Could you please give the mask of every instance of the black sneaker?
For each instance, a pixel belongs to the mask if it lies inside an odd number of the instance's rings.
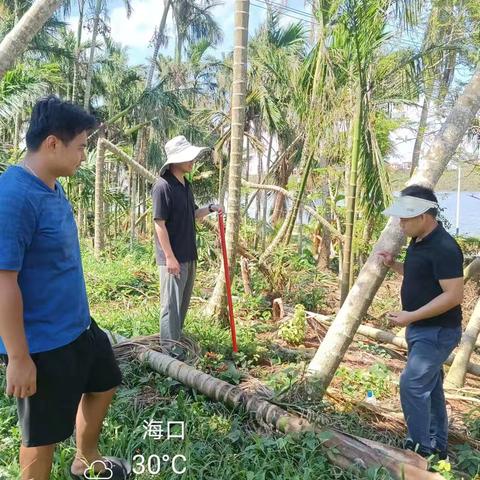
[[[443,460],[447,462],[449,462],[449,459],[448,452],[445,448],[445,450],[434,449],[434,454],[439,460]]]
[[[415,444],[411,439],[407,439],[404,444],[404,449],[409,450],[410,450],[427,459],[428,459],[434,455],[434,453],[432,449],[427,449],[423,447],[418,444]]]

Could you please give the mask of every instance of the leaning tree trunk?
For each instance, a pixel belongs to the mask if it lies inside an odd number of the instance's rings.
[[[87,67],[87,72],[85,89],[84,100],[84,108],[86,111],[90,111],[91,88],[93,75],[94,55],[95,55],[96,43],[99,27],[101,10],[102,6],[102,0],[96,0],[96,3],[94,15],[94,21],[92,33],[90,53],[89,60]]]
[[[231,138],[229,170],[227,217],[226,233],[227,255],[232,274],[235,267],[236,252],[239,235],[239,228],[241,217],[241,182],[243,151],[243,143],[245,123],[245,117],[247,70],[247,50],[248,38],[249,0],[235,0],[235,9],[234,48],[233,68]],[[226,292],[224,272],[222,266],[218,276],[214,291],[207,307],[207,312],[211,315],[219,316],[225,311],[226,299]]]
[[[15,26],[4,38],[0,44],[0,80],[6,72],[15,62],[27,48],[30,42],[35,35],[52,16],[57,8],[62,5],[63,0],[37,0],[23,16]]]
[[[165,0],[161,20],[155,38],[154,49],[151,60],[145,83],[145,92],[151,89],[154,75],[157,64],[157,59],[160,48],[165,39],[165,29],[168,13],[172,3],[172,0]],[[147,122],[147,125],[140,129],[137,133],[137,139],[134,152],[136,161],[142,165],[146,165],[150,139],[150,126]],[[142,178],[139,178],[139,195],[140,199],[143,199],[146,191],[147,190],[145,182]],[[144,203],[142,202],[140,217],[143,220],[139,226],[141,231],[145,230],[146,224],[144,213],[145,213]]]
[[[463,388],[470,358],[473,352],[478,337],[480,333],[480,300],[478,300],[462,338],[460,345],[457,350],[454,360],[446,378],[445,381],[448,386],[453,386],[459,388]]]
[[[377,257],[377,251],[386,250],[396,255],[405,241],[405,237],[400,229],[398,220],[390,219],[380,237],[372,252],[325,337],[309,367],[310,374],[316,378],[320,397],[324,394],[344,356],[358,328],[386,274],[388,270]],[[465,90],[458,98],[427,154],[421,169],[417,169],[408,183],[434,187],[442,174],[475,117],[480,107],[480,66],[478,66]]]
[[[466,283],[470,280],[473,279],[477,279],[480,275],[480,257],[476,257],[464,270],[464,283]]]

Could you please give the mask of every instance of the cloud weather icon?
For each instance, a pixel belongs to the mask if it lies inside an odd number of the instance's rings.
[[[112,469],[108,467],[106,463],[101,460],[95,460],[89,467],[85,469],[84,473],[84,477],[89,480],[105,480],[112,479],[113,475]],[[103,469],[99,472],[95,472],[94,467],[99,464]]]

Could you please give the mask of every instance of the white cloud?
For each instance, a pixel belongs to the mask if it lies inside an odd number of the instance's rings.
[[[163,8],[163,3],[156,0],[144,0],[141,2],[135,2],[133,6],[134,8],[131,17],[127,19],[125,8],[120,6],[115,8],[110,12],[111,26],[111,34],[114,39],[126,46],[134,48],[148,48],[153,36],[155,29],[159,24],[162,16]]]

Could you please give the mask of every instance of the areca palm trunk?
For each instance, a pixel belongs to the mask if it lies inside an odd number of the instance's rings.
[[[241,216],[241,180],[243,157],[243,145],[245,122],[246,90],[247,76],[247,48],[248,40],[249,0],[235,0],[235,15],[233,69],[231,128],[231,137],[229,171],[227,215],[226,238],[228,262],[230,266],[230,274],[234,271]],[[219,316],[225,311],[226,299],[226,290],[223,266],[217,278],[216,285],[207,309],[208,313]]]
[[[288,224],[285,234],[284,240],[285,246],[289,244],[293,231],[300,207],[305,191],[308,178],[313,162],[314,157],[313,152],[308,152],[307,155],[308,155],[305,166],[298,193],[295,199],[294,204],[288,218]],[[305,148],[308,149],[308,144]]]
[[[478,300],[462,338],[461,342],[447,376],[445,380],[446,384],[457,388],[461,388],[464,386],[466,374],[468,369],[469,361],[475,347],[476,342],[480,332],[480,300]]]
[[[54,13],[57,8],[61,6],[64,0],[37,0],[22,17],[15,26],[4,38],[0,44],[0,79],[4,76],[5,72],[10,68],[26,49],[33,38]]]
[[[159,51],[163,41],[164,34],[168,13],[172,3],[172,0],[165,0],[164,4],[164,8],[162,13],[162,17],[160,22],[154,46],[154,49],[146,81],[146,89],[152,88],[151,87],[156,64],[156,60],[158,56]]]
[[[172,3],[172,0],[165,0],[162,15],[155,40],[154,49],[151,60],[145,83],[145,90],[150,90],[152,86],[157,57],[164,38],[165,29],[168,13]],[[138,130],[135,151],[135,160],[142,165],[146,165],[146,162],[150,137],[150,129],[148,125]],[[147,189],[144,179],[140,177],[139,182],[139,194],[142,199]],[[140,225],[141,230],[145,230],[146,224],[145,217],[142,216],[142,221]],[[142,203],[141,211],[140,214],[143,215],[144,211],[144,204]]]
[[[95,207],[94,230],[94,253],[96,257],[99,257],[104,248],[105,230],[104,193],[104,177],[105,155],[105,147],[101,136],[100,136],[97,143],[96,169],[95,174]]]
[[[414,170],[418,167],[419,160],[422,146],[427,128],[427,123],[429,110],[430,98],[430,93],[426,92],[423,104],[416,138],[412,155],[411,165],[410,172],[410,176],[413,175]]]
[[[366,262],[310,364],[308,369],[311,375],[315,377],[319,396],[323,396],[345,354],[358,328],[387,272],[386,268],[376,255],[378,251],[388,251],[396,255],[404,243],[405,238],[396,219],[390,219]],[[422,168],[416,170],[407,184],[418,184],[433,188],[438,181],[480,108],[480,66],[477,67],[472,77],[462,94],[458,97],[451,111],[433,142],[425,158]]]
[[[78,4],[79,10],[79,18],[77,28],[77,33],[75,55],[73,72],[72,89],[71,100],[74,104],[77,102],[78,92],[78,86],[80,65],[81,45],[83,26],[84,14],[85,0],[79,0]]]
[[[267,220],[268,198],[267,191],[265,190],[262,197],[263,202],[262,209],[262,219],[261,224],[262,228],[261,233],[261,246],[263,252],[266,247],[267,225]],[[270,169],[273,140],[273,136],[272,132],[269,132],[269,142],[266,163],[265,174],[262,179],[264,182],[267,178],[268,173]]]
[[[348,294],[351,282],[352,250],[355,227],[355,219],[356,197],[358,178],[358,164],[360,152],[361,129],[363,113],[363,96],[360,83],[357,90],[357,96],[352,138],[352,152],[350,164],[349,181],[346,197],[346,208],[345,237],[343,249],[343,262],[341,274],[341,297],[340,304],[342,305]]]
[[[100,16],[102,7],[102,0],[96,0],[94,16],[94,21],[91,40],[92,44],[90,50],[89,61],[87,67],[87,72],[85,89],[84,100],[84,108],[86,111],[90,111],[91,87],[93,75],[93,70],[94,60],[96,45],[96,41],[98,33],[100,20]]]

